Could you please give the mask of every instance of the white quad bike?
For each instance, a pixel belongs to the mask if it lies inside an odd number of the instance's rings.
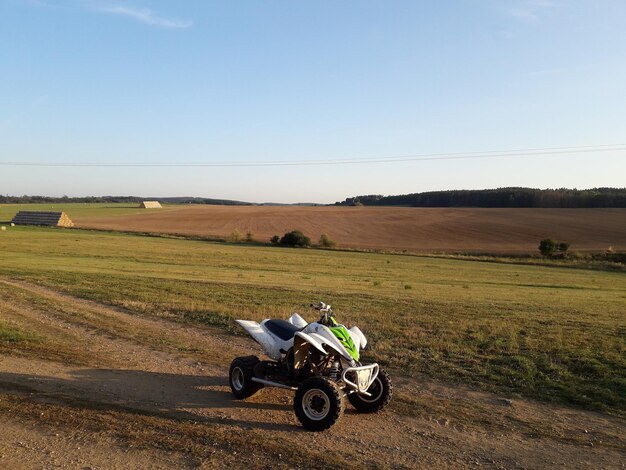
[[[392,384],[386,372],[375,363],[364,365],[359,362],[360,352],[367,344],[367,340],[359,328],[355,326],[349,329],[337,323],[333,317],[331,306],[321,302],[314,307],[322,313],[320,320],[309,324],[296,312],[287,320],[267,319],[259,323],[254,321],[236,320],[262,347],[264,352],[270,359],[261,361],[255,356],[237,357],[230,366],[229,380],[233,395],[239,399],[248,398],[266,385],[295,391],[294,410],[298,419],[307,430],[322,431],[333,425],[343,415],[345,395],[358,412],[371,413],[380,411],[390,402],[392,394]]]

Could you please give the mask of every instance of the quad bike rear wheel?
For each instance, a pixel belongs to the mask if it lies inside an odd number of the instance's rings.
[[[372,396],[368,397],[354,393],[348,394],[348,399],[357,411],[364,413],[374,413],[382,410],[391,401],[393,390],[393,386],[388,374],[381,368],[379,371],[377,376],[370,386],[367,391]]]
[[[245,357],[238,357],[234,359],[230,366],[229,381],[232,392],[235,397],[239,399],[244,399],[250,397],[263,387],[262,384],[252,381],[255,366],[259,363],[259,359],[255,356],[247,356]]]
[[[345,407],[341,391],[336,383],[324,377],[311,377],[306,380],[299,386],[294,398],[294,410],[298,419],[307,430],[314,431],[322,431],[330,427],[339,420],[343,413]]]

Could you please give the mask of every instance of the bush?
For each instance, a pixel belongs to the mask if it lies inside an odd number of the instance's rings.
[[[563,259],[567,257],[567,253],[570,247],[570,243],[566,242],[560,242],[549,238],[541,240],[538,248],[541,253],[544,257],[554,257],[558,250],[559,257]]]
[[[285,233],[280,240],[280,244],[284,246],[297,247],[308,247],[311,245],[311,241],[309,237],[305,236],[300,230],[295,230],[290,232]]]
[[[326,248],[333,248],[336,246],[336,242],[330,238],[327,234],[322,234],[320,237],[319,242],[320,246]]]
[[[252,242],[253,240],[253,233],[250,231],[249,230],[246,234],[246,242]]]
[[[538,248],[543,257],[547,257],[553,255],[556,251],[558,247],[558,242],[550,238],[545,239],[541,240]]]
[[[609,253],[605,256],[607,260],[612,262],[626,264],[626,253]]]
[[[234,242],[238,242],[242,240],[243,238],[243,236],[240,230],[236,229],[235,229],[231,232],[230,237],[230,241]]]
[[[280,242],[280,237],[277,235],[275,235],[270,238],[271,245],[278,245]]]

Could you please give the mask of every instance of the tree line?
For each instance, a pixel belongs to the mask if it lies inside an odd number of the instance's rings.
[[[128,196],[97,196],[75,197],[61,196],[63,197],[37,196],[38,195],[31,196],[27,195],[17,196],[0,195],[0,204],[37,203],[139,203],[145,200],[157,200],[163,203],[178,204],[203,204],[226,205],[250,205],[250,203],[229,200],[205,198],[193,197],[150,197]]]
[[[477,190],[459,190],[435,191],[392,196],[374,195],[367,195],[348,198],[343,201],[334,203],[338,205],[397,206],[427,207],[475,207],[498,208],[626,208],[626,188],[598,188],[581,190],[564,188],[556,189],[540,189],[517,187]]]

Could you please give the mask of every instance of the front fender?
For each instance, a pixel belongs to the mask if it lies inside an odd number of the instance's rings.
[[[313,336],[319,337],[319,339],[324,341],[324,346],[330,347],[347,361],[352,364],[354,361],[353,359],[343,346],[336,340],[333,342],[323,336],[314,333]]]
[[[360,350],[365,348],[367,344],[367,340],[365,336],[362,332],[357,326],[353,326],[352,328],[348,329],[348,331],[358,349]]]
[[[323,354],[325,355],[328,354],[327,352],[319,341],[310,335],[302,332],[297,332],[295,335],[294,340],[295,342],[295,337],[301,338],[304,341],[309,343]]]
[[[310,323],[305,329],[309,335],[324,347],[327,347],[332,349],[350,363],[352,363],[353,359],[350,354],[327,326],[317,323]]]

